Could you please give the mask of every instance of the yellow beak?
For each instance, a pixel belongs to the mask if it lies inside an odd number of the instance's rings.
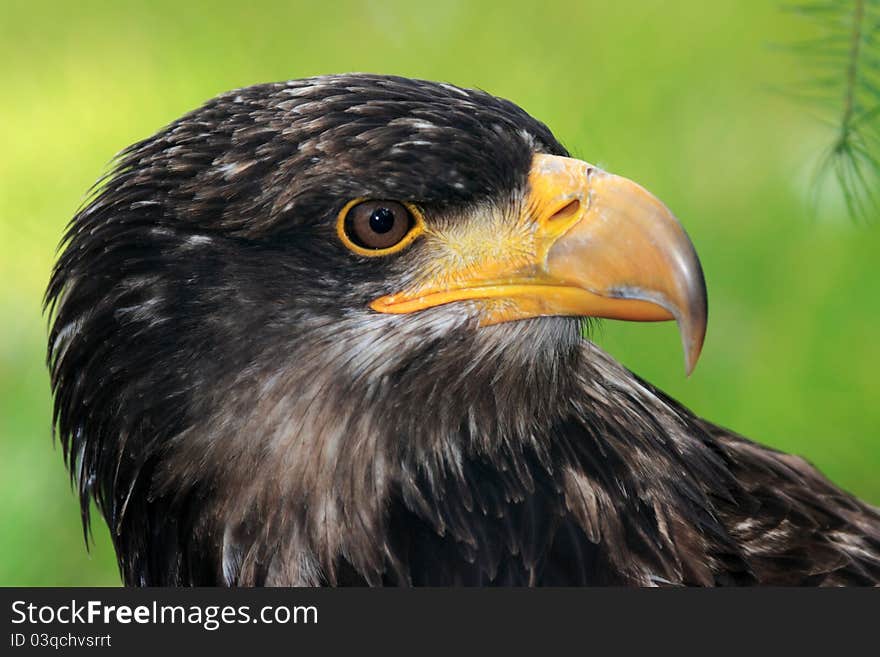
[[[414,289],[378,298],[370,306],[383,313],[408,313],[451,302],[492,300],[484,304],[483,325],[541,316],[583,316],[640,321],[676,320],[681,334],[687,374],[693,370],[702,348],[707,323],[707,297],[701,265],[690,240],[679,222],[659,200],[635,183],[574,159],[547,155],[535,155],[529,177],[529,193],[520,222],[527,227],[517,257],[490,254],[459,276],[435,277]]]

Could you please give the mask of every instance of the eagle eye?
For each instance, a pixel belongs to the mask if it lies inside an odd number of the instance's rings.
[[[422,230],[423,222],[421,215],[414,206],[391,200],[370,200],[356,199],[345,206],[340,213],[337,229],[340,238],[347,247],[358,254],[372,256],[385,255],[397,252],[413,241]]]

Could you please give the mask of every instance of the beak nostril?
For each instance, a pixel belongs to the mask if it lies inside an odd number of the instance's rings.
[[[557,210],[548,218],[547,222],[553,222],[564,219],[570,218],[578,212],[580,208],[580,202],[578,199],[574,199],[562,207]]]

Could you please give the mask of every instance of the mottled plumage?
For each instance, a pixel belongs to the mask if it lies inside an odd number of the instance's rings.
[[[528,171],[534,154],[567,155],[548,129],[508,101],[448,85],[371,75],[343,75],[257,86],[226,93],[127,150],[72,222],[46,296],[54,316],[48,345],[57,430],[79,492],[85,524],[92,497],[107,520],[126,584],[318,585],[323,584],[621,584],[625,585],[876,584],[880,579],[880,514],[832,485],[802,459],[772,451],[705,422],[631,373],[581,336],[579,318],[549,317],[479,327],[477,303],[454,303],[404,315],[376,313],[369,301],[407,286],[434,261],[423,243],[385,258],[359,257],[337,240],[334,218],[348,200],[365,197],[404,200],[418,206],[438,234],[478,222],[503,222],[525,203]]]

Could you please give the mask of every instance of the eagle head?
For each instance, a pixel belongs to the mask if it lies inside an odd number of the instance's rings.
[[[57,429],[80,493],[85,521],[93,497],[109,526],[128,583],[310,583],[381,578],[389,569],[387,530],[395,500],[431,519],[469,457],[516,477],[517,454],[528,448],[540,462],[548,449],[538,429],[556,424],[584,374],[581,326],[584,317],[678,321],[689,371],[697,360],[706,327],[706,296],[699,262],[684,230],[662,203],[634,183],[570,157],[546,126],[509,101],[451,85],[374,75],[337,75],[249,87],[221,95],[122,153],[115,166],[71,223],[46,296],[54,314],[48,349]]]

